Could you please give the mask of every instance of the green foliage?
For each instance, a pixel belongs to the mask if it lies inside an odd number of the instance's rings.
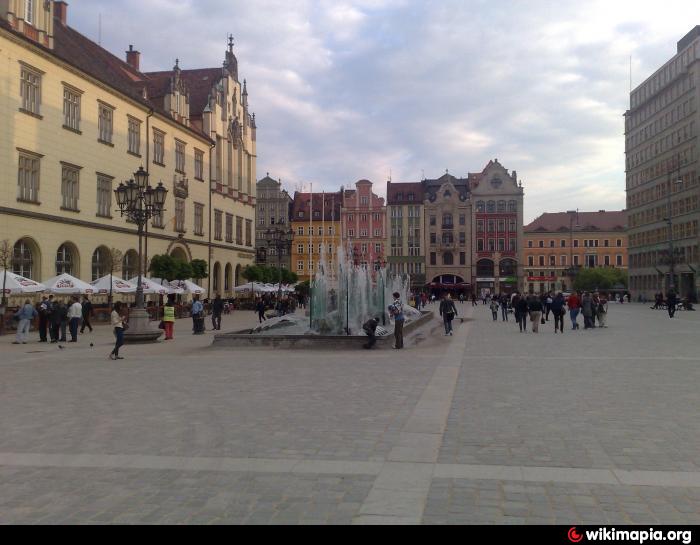
[[[311,287],[310,286],[310,281],[306,281],[301,283],[297,285],[295,289],[298,294],[307,297],[309,296]]]
[[[627,272],[619,269],[609,268],[592,268],[590,269],[581,269],[577,276],[574,284],[574,288],[581,291],[606,290],[610,290],[614,288],[618,285],[628,286],[628,276]]]
[[[199,280],[208,278],[208,263],[204,260],[196,259],[191,262],[192,272],[192,278],[195,280]]]
[[[276,284],[280,281],[280,270],[274,267],[270,267],[259,265],[255,265],[251,266],[247,266],[242,272],[242,276],[249,282],[254,282]],[[281,270],[281,280],[282,284],[295,284],[298,280],[298,276],[294,273],[283,268]]]
[[[193,277],[193,269],[191,264],[183,260],[175,258],[169,255],[158,255],[153,257],[150,264],[149,271],[153,277],[164,279],[169,281],[180,280],[185,280]]]

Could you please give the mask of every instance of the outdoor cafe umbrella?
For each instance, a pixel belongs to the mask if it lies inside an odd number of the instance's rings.
[[[181,290],[185,293],[196,295],[204,295],[207,291],[193,282],[186,280],[177,280],[169,283],[170,287],[177,290],[177,289]]]
[[[95,293],[96,289],[91,285],[68,274],[62,274],[44,282],[47,292],[57,295],[90,295]]]
[[[110,294],[110,283],[111,285],[111,292],[119,294],[133,294],[137,291],[137,286],[118,277],[112,275],[108,275],[91,283],[98,294]]]
[[[46,290],[46,287],[42,284],[5,270],[1,270],[0,273],[0,291],[2,290],[4,284],[4,295],[11,295],[33,294],[42,292]]]
[[[166,281],[154,278],[147,278],[141,277],[143,290],[144,295],[164,295],[179,294],[184,293],[180,290],[176,290],[170,287]],[[136,286],[138,282],[138,277],[134,277],[128,281]]]

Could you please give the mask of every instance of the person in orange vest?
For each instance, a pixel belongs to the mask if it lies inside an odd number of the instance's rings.
[[[172,298],[169,298],[164,308],[164,316],[163,318],[165,334],[165,340],[173,340],[174,327],[175,319],[175,308],[173,303]]]

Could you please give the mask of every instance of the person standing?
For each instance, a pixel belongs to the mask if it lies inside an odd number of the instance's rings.
[[[165,341],[173,340],[174,338],[175,312],[175,308],[172,296],[169,296],[167,301],[164,307],[163,314],[163,320],[165,336]]]
[[[39,329],[40,343],[45,343],[48,341],[47,337],[47,333],[50,329],[49,318],[49,314],[51,302],[46,296],[42,296],[42,301],[38,304],[37,308],[39,319]]]
[[[87,295],[83,296],[82,309],[82,324],[80,332],[82,335],[87,327],[92,334],[93,328],[91,324],[91,319],[94,313],[93,306],[89,299]]]
[[[28,335],[32,322],[39,314],[32,304],[30,300],[26,300],[22,308],[15,314],[15,318],[18,320],[18,324],[15,342],[12,343],[16,345],[23,344],[27,344]]]
[[[552,300],[551,309],[550,309],[554,317],[555,323],[555,335],[559,332],[564,333],[564,318],[566,310],[565,309],[565,300],[562,293],[558,293]]]
[[[534,296],[529,297],[528,304],[528,310],[530,315],[530,319],[532,323],[532,329],[533,333],[539,333],[539,328],[540,324],[543,314],[543,305],[540,297]]]
[[[448,293],[444,298],[440,305],[440,314],[443,318],[445,329],[445,335],[453,336],[453,328],[452,323],[454,319],[457,315],[456,307],[454,302]]]
[[[394,300],[393,304],[389,308],[390,313],[395,322],[395,348],[400,350],[404,348],[403,329],[404,329],[405,317],[403,310],[403,304],[400,298],[400,294],[397,292],[393,294]]]
[[[63,316],[65,311],[65,305],[58,301],[54,301],[51,306],[50,314],[51,326],[51,343],[55,344],[59,342],[65,342],[65,337],[61,339],[61,332],[63,320]]]
[[[195,295],[192,307],[193,331],[193,335],[199,335],[204,334],[204,330],[203,326],[204,320],[203,313],[204,315],[204,308],[203,303],[199,300],[199,296]]]
[[[671,290],[667,296],[667,303],[669,316],[672,320],[675,316],[678,303],[678,299],[675,291]],[[622,296],[621,299],[622,301]]]
[[[600,328],[607,328],[607,317],[609,306],[607,296],[604,294],[599,297],[598,303],[597,314]]]
[[[529,310],[528,300],[522,295],[517,301],[518,322],[521,333],[527,333],[527,318]]]
[[[549,321],[550,313],[552,312],[553,296],[552,292],[550,292],[546,294],[545,304],[546,312],[546,319],[547,323]]]
[[[121,302],[114,303],[114,305],[110,320],[114,332],[115,340],[116,338],[115,346],[109,357],[112,360],[123,360],[124,358],[119,355],[119,350],[124,344],[124,332],[127,320],[123,314],[123,307]]]
[[[376,345],[376,330],[379,324],[379,318],[372,318],[363,325],[364,331],[368,337],[368,342],[364,346],[365,349],[370,350]]]
[[[69,307],[67,316],[69,324],[71,339],[71,343],[78,343],[78,331],[83,312],[81,304],[78,297],[73,297],[71,306]]]
[[[500,306],[501,304],[502,319],[505,323],[509,321],[509,297],[505,294],[501,297]]]
[[[572,322],[572,330],[577,330],[580,328],[577,319],[580,312],[581,305],[581,301],[577,293],[575,292],[568,297],[567,304],[570,313],[570,317]]]
[[[213,330],[217,331],[221,331],[221,321],[224,308],[224,304],[221,296],[217,294],[214,301],[212,305],[212,316]],[[282,314],[284,314],[284,311],[282,307]]]
[[[498,315],[499,305],[496,299],[496,298],[492,299],[492,300],[490,304],[490,309],[492,313],[493,321],[498,321]]]
[[[592,312],[593,302],[592,298],[588,292],[585,292],[581,301],[581,305],[582,313],[584,317],[584,329],[587,330],[592,328]]]

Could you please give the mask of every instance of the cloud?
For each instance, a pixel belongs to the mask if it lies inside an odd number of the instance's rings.
[[[419,181],[421,173],[437,177],[447,168],[454,173],[477,172],[496,156],[507,168],[517,170],[526,188],[526,219],[530,220],[544,211],[618,209],[625,207],[624,128],[622,115],[629,105],[630,56],[635,86],[675,53],[675,44],[700,18],[700,4],[681,0],[653,1],[499,0],[443,0],[437,3],[418,0],[258,0],[249,3],[238,0],[72,0],[69,24],[96,39],[98,13],[103,15],[103,45],[120,55],[132,42],[141,52],[147,70],[170,68],[177,56],[185,67],[219,66],[223,60],[227,32],[235,35],[241,75],[248,79],[251,107],[257,113],[259,170],[288,181],[292,190],[298,183],[315,181],[315,188],[334,190],[364,177],[376,181],[380,194],[391,170],[394,181]]]

